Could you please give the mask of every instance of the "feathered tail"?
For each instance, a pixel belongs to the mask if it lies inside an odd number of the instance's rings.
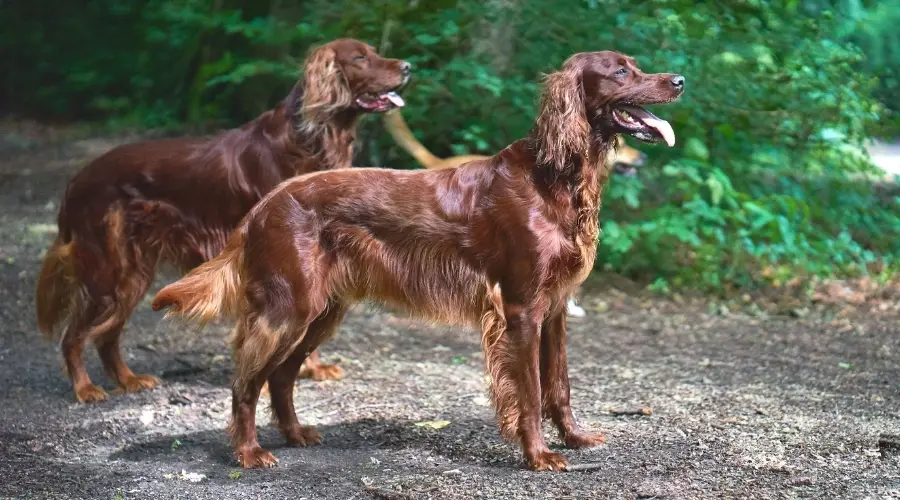
[[[79,299],[72,255],[73,242],[64,243],[58,237],[51,246],[43,260],[38,280],[35,298],[38,327],[48,339],[58,339],[62,331],[59,327],[76,306],[75,301]]]
[[[243,293],[241,275],[246,231],[242,226],[234,231],[225,248],[218,256],[194,269],[181,279],[163,288],[153,299],[152,308],[157,311],[169,308],[166,317],[176,315],[189,322],[204,324],[218,316],[234,317],[238,311]]]

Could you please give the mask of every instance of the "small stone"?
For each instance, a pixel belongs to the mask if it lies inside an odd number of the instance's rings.
[[[816,483],[816,479],[812,476],[805,476],[799,476],[793,477],[787,480],[786,484],[790,486],[811,486]]]
[[[154,412],[151,410],[144,410],[141,414],[139,418],[140,422],[145,425],[149,425],[153,422],[154,416]]]
[[[169,404],[187,405],[191,404],[192,400],[186,396],[182,394],[174,394],[169,399]]]
[[[891,454],[900,454],[900,435],[893,435],[883,434],[879,436],[878,443],[878,448],[882,455]]]

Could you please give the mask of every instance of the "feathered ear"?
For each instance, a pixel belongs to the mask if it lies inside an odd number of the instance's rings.
[[[535,123],[534,133],[538,148],[537,156],[538,164],[551,166],[557,170],[563,170],[574,155],[584,155],[589,145],[590,126],[587,118],[582,86],[580,80],[580,72],[569,69],[545,75],[539,113]]]
[[[349,107],[352,103],[352,95],[345,78],[337,62],[334,50],[326,45],[313,50],[307,58],[304,70],[303,100],[299,112],[306,121],[321,121],[337,110]]]

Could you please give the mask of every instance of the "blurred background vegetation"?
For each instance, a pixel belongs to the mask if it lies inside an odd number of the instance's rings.
[[[206,132],[248,121],[287,95],[309,46],[343,36],[363,39],[390,56],[406,58],[415,66],[404,115],[417,136],[436,154],[493,153],[527,132],[534,117],[538,75],[556,68],[573,52],[612,49],[634,55],[644,70],[686,74],[688,91],[679,103],[657,111],[674,125],[679,140],[676,149],[633,143],[652,158],[638,178],[615,178],[606,194],[598,266],[640,280],[661,291],[683,287],[722,292],[830,277],[861,276],[888,277],[900,263],[900,191],[871,166],[862,146],[870,137],[893,141],[900,133],[900,0],[813,0],[698,2],[686,0],[378,0],[69,0],[7,0],[0,3],[0,113],[57,121],[101,122],[114,128],[163,129],[169,133]],[[378,119],[365,119],[357,164],[415,168],[414,162],[393,144]]]

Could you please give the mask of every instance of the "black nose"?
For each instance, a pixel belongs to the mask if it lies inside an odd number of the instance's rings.
[[[405,61],[401,61],[399,66],[400,70],[404,75],[408,75],[411,70],[411,64]]]
[[[685,80],[683,76],[679,75],[676,75],[671,78],[671,85],[677,89],[682,90],[684,86],[684,82]]]

